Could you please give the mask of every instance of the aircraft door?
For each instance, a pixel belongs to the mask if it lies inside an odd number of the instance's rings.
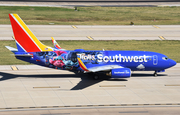
[[[153,65],[157,65],[158,63],[158,56],[157,55],[153,55]]]

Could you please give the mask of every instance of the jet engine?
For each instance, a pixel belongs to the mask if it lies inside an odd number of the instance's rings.
[[[131,77],[131,69],[127,68],[119,68],[117,69],[112,69],[111,72],[110,76],[111,74],[111,78],[127,78]]]

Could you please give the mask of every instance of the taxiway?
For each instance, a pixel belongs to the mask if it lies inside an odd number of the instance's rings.
[[[132,25],[122,26],[116,26],[118,25],[113,26],[109,26],[101,25],[103,26],[81,25],[28,25],[28,26],[37,37],[41,40],[51,40],[50,36],[51,37],[53,37],[57,40],[180,40],[180,25],[146,25],[142,26],[138,25],[130,26]],[[0,40],[14,40],[10,37],[13,36],[12,30],[10,25],[0,25],[0,34],[1,32]]]
[[[71,72],[67,71],[51,69],[34,65],[16,65],[17,71],[8,65],[0,66],[0,105],[0,110],[12,109],[33,108],[54,108],[77,107],[88,107],[115,106],[134,106],[173,105],[180,106],[180,71],[180,64],[178,63],[177,65],[169,69],[164,73],[159,73],[159,77],[154,77],[152,72],[133,72],[132,77],[128,79],[110,79],[106,77],[101,76],[100,80],[94,80],[90,77],[83,74],[75,74]]]

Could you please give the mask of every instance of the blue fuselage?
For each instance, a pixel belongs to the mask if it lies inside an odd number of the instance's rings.
[[[72,51],[62,50],[61,50],[46,52],[31,52],[30,54],[34,55],[30,57],[16,56],[18,59],[32,63],[52,68],[70,70],[82,70],[79,66],[78,61],[77,63],[77,58],[78,56],[87,67],[93,67],[99,65],[103,66],[104,65],[118,65],[126,68],[130,68],[133,71],[162,71],[166,69],[175,65],[177,63],[173,60],[168,58],[164,55],[159,53],[146,51],[88,51],[80,49]]]

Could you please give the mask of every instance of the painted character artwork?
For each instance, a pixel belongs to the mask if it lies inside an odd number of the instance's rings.
[[[95,57],[97,57],[97,54],[100,54],[100,52],[93,52],[93,54],[90,54],[90,52],[84,52],[68,51],[70,52],[64,51],[54,51],[55,54],[56,52],[56,56],[51,57],[53,56],[51,56],[47,57],[46,55],[46,59],[45,63],[47,63],[48,61],[49,65],[47,66],[52,67],[56,69],[68,70],[72,70],[78,68],[79,66],[77,59],[78,55],[79,56],[83,58],[82,61],[86,64],[97,64],[98,62]],[[52,58],[49,58],[50,57]]]
[[[40,52],[38,52],[34,53],[34,59],[38,60],[40,60],[35,63],[40,63],[40,65],[52,68],[64,70],[75,70],[80,67],[78,61],[77,62],[77,57],[80,57],[83,63],[88,64],[100,64],[100,63],[97,57],[99,55],[103,55],[103,52],[99,51],[64,51],[59,50],[59,51]]]
[[[57,56],[52,57],[54,58],[49,59],[49,63],[53,65],[55,65],[53,66],[57,69],[63,69],[63,68],[65,65],[63,61],[64,59],[65,58],[60,55],[63,54],[67,54],[67,52],[63,51],[53,51],[55,52]]]
[[[67,70],[71,70],[78,66],[78,62],[76,61],[74,62],[70,59],[65,58],[68,56],[70,52],[69,53],[65,51],[54,51],[55,54],[56,52],[56,56],[54,56],[51,58],[49,59],[48,57],[46,61],[49,61],[49,66],[54,68],[57,69]]]
[[[127,78],[131,77],[131,71],[154,71],[154,76],[157,76],[157,73],[163,71],[177,64],[174,60],[168,58],[166,55],[155,52],[145,51],[111,51],[105,50],[101,51],[93,50],[86,50],[82,49],[68,50],[62,49],[58,43],[57,43],[53,37],[52,40],[54,47],[50,47],[45,45],[39,41],[36,37],[30,30],[23,21],[17,14],[9,14],[10,21],[12,26],[12,29],[14,34],[14,38],[16,42],[17,49],[6,45],[6,48],[13,52],[16,58],[27,62],[51,68],[63,70],[69,70],[86,73],[92,73],[94,78],[94,79],[98,79],[97,73],[100,72],[111,74],[111,78]]]

